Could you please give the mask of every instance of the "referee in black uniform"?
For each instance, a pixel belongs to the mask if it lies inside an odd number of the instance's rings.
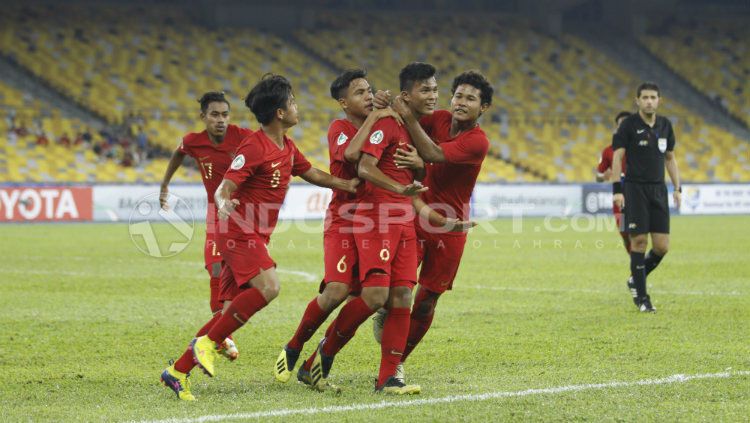
[[[630,233],[631,251],[631,276],[628,283],[634,302],[641,312],[655,312],[646,288],[646,276],[657,267],[669,248],[669,218],[668,193],[665,183],[665,167],[674,186],[675,205],[679,208],[681,200],[681,188],[677,162],[674,154],[675,138],[671,123],[666,117],[655,115],[660,99],[659,87],[654,83],[646,82],[638,86],[636,100],[638,112],[624,120],[613,138],[613,158],[612,171],[614,202],[625,210],[625,229]],[[623,183],[620,179],[622,158],[625,154],[627,158],[627,172]],[[652,249],[646,254],[649,232],[652,240]]]

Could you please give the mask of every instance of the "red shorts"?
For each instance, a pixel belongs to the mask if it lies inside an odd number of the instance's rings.
[[[327,282],[341,282],[349,285],[352,292],[357,294],[361,289],[359,285],[358,258],[356,244],[354,236],[349,229],[341,230],[341,228],[331,228],[324,233],[324,257],[325,273],[324,278],[321,284],[321,292]]]
[[[214,263],[220,263],[223,259],[219,251],[218,246],[216,242],[217,235],[215,233],[207,231],[206,236],[204,247],[204,257],[205,267],[210,273],[211,268]]]
[[[429,233],[418,226],[417,231],[417,243],[418,259],[421,264],[418,283],[430,291],[440,294],[452,289],[452,285],[458,271],[467,237],[465,233],[461,234]]]
[[[224,260],[224,267],[222,265],[219,301],[230,301],[241,291],[247,287],[247,283],[262,271],[277,266],[269,254],[264,241],[260,236],[254,234],[245,240],[218,237],[217,243]]]
[[[367,233],[358,233],[354,235],[356,242],[359,260],[359,274],[363,287],[372,286],[392,287],[399,286],[413,287],[416,280],[417,266],[416,235],[413,223],[404,224],[395,224],[389,225],[386,231],[375,230]],[[387,277],[365,279],[368,274],[376,271],[385,273]]]

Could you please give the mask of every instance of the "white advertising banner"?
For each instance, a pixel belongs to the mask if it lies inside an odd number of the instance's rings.
[[[750,213],[750,184],[687,184],[683,186],[681,214],[686,215],[713,214],[746,214]]]
[[[94,205],[93,220],[98,221],[127,221],[131,219],[142,220],[159,220],[159,185],[99,185],[93,187],[93,201]],[[310,185],[294,184],[289,188],[284,205],[280,211],[280,219],[322,219],[331,197],[331,190]],[[183,220],[192,218],[196,221],[205,221],[207,209],[207,198],[205,188],[201,185],[176,185],[169,186],[170,197],[168,201],[171,210]]]
[[[581,213],[582,209],[581,205],[582,189],[581,185],[513,185],[491,184],[478,184],[475,188],[472,198],[472,213],[474,217],[488,218],[518,216],[565,216]]]

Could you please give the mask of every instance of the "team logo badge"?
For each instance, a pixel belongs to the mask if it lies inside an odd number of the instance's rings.
[[[234,159],[231,164],[230,168],[234,170],[238,170],[242,168],[245,164],[245,160],[244,155],[240,154],[234,158]]]
[[[370,143],[376,145],[382,142],[384,135],[382,130],[378,130],[371,134],[371,135],[369,139]]]
[[[663,153],[666,151],[667,147],[667,139],[665,138],[659,138],[658,141],[658,148],[661,153]]]
[[[336,143],[339,146],[343,145],[348,139],[348,138],[342,131],[338,137]]]

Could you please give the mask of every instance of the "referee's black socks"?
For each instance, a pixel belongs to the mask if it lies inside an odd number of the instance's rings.
[[[650,274],[659,264],[664,257],[656,254],[652,248],[646,255],[645,260],[645,269],[646,275]]]
[[[646,253],[632,252],[630,253],[631,261],[631,274],[633,278],[634,285],[637,292],[638,297],[643,297],[647,295],[646,288],[645,254]]]

